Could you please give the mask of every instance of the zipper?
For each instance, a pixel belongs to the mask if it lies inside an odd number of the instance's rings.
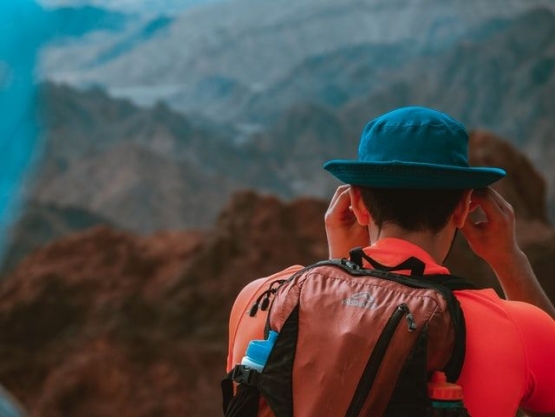
[[[403,317],[406,317],[407,323],[407,330],[411,332],[417,328],[414,318],[407,305],[404,303],[398,306],[390,317],[378,339],[374,348],[370,356],[354,394],[345,417],[358,417],[373,385],[376,376],[391,340]]]
[[[269,308],[270,302],[270,298],[275,295],[278,289],[286,280],[276,280],[270,284],[268,289],[263,292],[259,296],[248,311],[248,315],[254,318],[259,310],[265,311]]]

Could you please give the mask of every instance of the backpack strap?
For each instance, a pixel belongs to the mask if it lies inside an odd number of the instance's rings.
[[[259,409],[260,392],[258,388],[260,373],[245,366],[241,365],[236,365],[232,371],[227,374],[225,378],[221,381],[221,386],[223,402],[223,411],[225,417],[257,417]],[[234,395],[234,381],[238,383],[237,390]]]
[[[452,291],[472,289],[476,289],[477,287],[465,279],[454,275],[446,274],[433,274],[431,275],[426,275],[421,278],[441,292],[447,303],[455,330],[455,342],[452,355],[444,370],[449,382],[455,382],[460,375],[464,361],[466,349],[466,327],[464,315],[459,302]]]
[[[362,248],[363,247],[356,247],[350,251],[350,260],[362,268],[363,266],[362,259],[366,260],[374,268],[378,270],[389,272],[395,271],[410,270],[412,276],[422,276],[424,273],[425,265],[422,261],[415,257],[411,257],[396,266],[388,267],[381,264],[366,254]]]
[[[466,279],[455,275],[449,274],[431,274],[427,275],[424,275],[424,278],[431,280],[435,283],[447,287],[451,291],[463,290],[472,289],[477,289],[477,287]]]

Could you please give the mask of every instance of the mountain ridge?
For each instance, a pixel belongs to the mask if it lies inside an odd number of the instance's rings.
[[[255,91],[262,86],[268,86],[283,76],[307,57],[366,42],[391,43],[412,38],[422,45],[433,39],[444,39],[451,42],[465,32],[469,25],[495,18],[512,16],[533,6],[546,5],[553,10],[553,3],[542,1],[489,3],[452,1],[448,3],[432,0],[412,4],[403,0],[394,4],[390,2],[353,0],[339,4],[332,0],[322,1],[307,0],[300,2],[283,1],[261,3],[250,0],[237,0],[198,8],[180,16],[171,27],[167,37],[147,42],[123,57],[93,70],[80,69],[68,79],[55,74],[63,74],[75,60],[68,55],[64,61],[44,72],[42,76],[78,85],[99,84],[125,95],[124,86],[150,85],[154,97],[159,86],[170,85],[177,90],[181,85],[186,91],[206,77],[225,76]],[[187,39],[187,48],[182,47],[182,39]],[[63,57],[63,50],[52,51]],[[161,89],[159,99],[166,98]],[[435,13],[427,13],[432,7]]]
[[[413,43],[361,44],[312,55],[268,91],[249,96],[248,87],[227,76],[209,78],[196,93],[199,107],[216,101],[218,113],[243,114],[241,123],[220,123],[197,113],[181,114],[162,101],[151,107],[138,106],[130,100],[110,96],[108,89],[97,87],[81,90],[65,85],[45,83],[42,88],[42,112],[45,137],[44,151],[33,183],[27,194],[30,201],[75,207],[107,219],[120,227],[141,232],[188,227],[209,227],[231,193],[243,189],[254,189],[288,199],[306,196],[325,198],[332,194],[337,182],[322,170],[323,163],[333,158],[356,158],[357,138],[368,120],[386,111],[405,105],[425,105],[447,112],[464,123],[469,130],[484,129],[506,138],[526,152],[547,179],[548,218],[555,216],[555,169],[550,162],[555,150],[551,140],[551,114],[555,113],[555,77],[552,69],[555,65],[555,14],[546,8],[531,10],[510,19],[495,18],[461,36],[462,41],[445,50],[431,46],[421,51]],[[306,11],[311,1],[307,0],[282,13],[287,15],[300,8]],[[274,19],[279,22],[284,16],[269,16],[262,26]],[[174,28],[179,18],[162,31]]]

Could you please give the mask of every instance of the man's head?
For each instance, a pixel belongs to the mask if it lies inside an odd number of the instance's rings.
[[[356,196],[364,203],[373,224],[380,230],[385,224],[392,223],[407,231],[414,232],[426,231],[436,233],[441,230],[455,217],[454,227],[460,227],[461,219],[457,220],[457,212],[468,213],[468,204],[462,200],[471,198],[469,190],[483,188],[505,176],[505,171],[499,168],[481,167],[470,167],[468,163],[468,134],[462,124],[443,113],[423,107],[406,107],[385,114],[369,122],[363,130],[360,141],[357,160],[331,160],[323,166],[341,181],[354,186]]]
[[[369,213],[373,222],[378,229],[382,229],[385,224],[395,224],[408,232],[416,232],[429,231],[435,234],[446,226],[455,210],[465,195],[466,190],[452,189],[436,190],[390,189],[364,187],[357,187],[361,199]]]

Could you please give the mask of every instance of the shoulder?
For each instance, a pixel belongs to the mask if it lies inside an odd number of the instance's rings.
[[[553,386],[555,386],[555,362],[553,358],[555,350],[555,320],[542,310],[528,303],[512,301],[503,301],[505,307],[520,333],[525,352],[526,367],[528,376],[527,391],[522,406],[528,410],[540,412],[555,412],[555,396],[553,396]]]
[[[527,378],[526,391],[521,406],[531,411],[542,412],[555,412],[555,396],[553,396],[553,386],[555,386],[555,362],[553,358],[555,350],[555,320],[548,314],[536,306],[525,302],[501,300],[501,303],[520,334],[521,342],[523,347]]]
[[[550,337],[552,332],[555,338],[555,321],[546,312],[531,304],[524,302],[501,299],[492,288],[484,290],[462,290],[453,292],[463,308],[465,316],[474,316],[482,322],[486,321],[493,321],[497,318],[512,322],[523,336],[535,332],[539,331],[548,332],[543,336]]]
[[[304,267],[297,265],[293,265],[269,276],[263,277],[252,281],[243,288],[236,298],[231,311],[229,321],[228,367],[228,371],[236,361],[237,363],[238,355],[244,352],[247,342],[253,339],[258,339],[262,337],[266,318],[260,311],[255,317],[248,316],[248,311],[258,297],[268,288],[271,283],[282,279],[286,279]]]
[[[546,312],[529,303],[505,300],[499,297],[492,288],[483,290],[463,290],[454,292],[462,307],[467,325],[467,360],[465,360],[466,378],[475,382],[478,388],[497,392],[492,386],[503,387],[498,392],[508,392],[508,385],[518,388],[518,393],[513,390],[514,394],[519,396],[521,401],[520,406],[534,412],[555,412],[555,398],[552,387],[555,386],[555,363],[553,356],[555,349],[555,321]],[[491,379],[486,374],[474,379],[474,372],[479,369],[495,369],[496,378]],[[485,387],[483,383],[475,380],[487,380],[489,385]],[[504,375],[503,381],[498,381],[498,375]]]
[[[232,316],[234,311],[235,310],[246,311],[245,307],[249,305],[251,301],[263,291],[267,289],[266,287],[273,282],[282,279],[286,279],[304,267],[300,265],[294,265],[268,276],[256,279],[247,284],[240,292],[236,298],[232,310]]]

